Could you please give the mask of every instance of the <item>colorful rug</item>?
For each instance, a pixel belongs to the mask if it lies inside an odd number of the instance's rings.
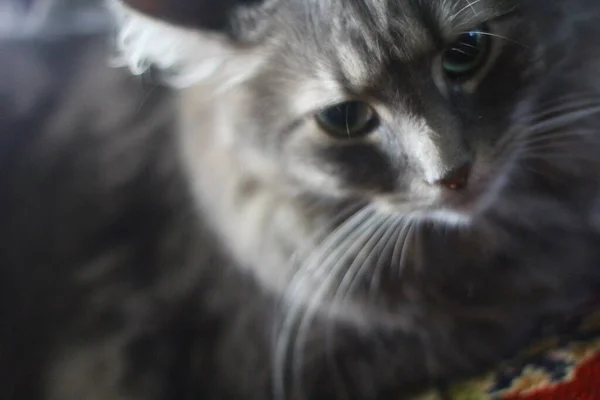
[[[417,400],[600,400],[600,311],[590,316],[571,321],[564,330],[534,345],[514,360],[503,365],[496,370],[478,378],[456,384],[445,390],[434,390],[421,396]]]

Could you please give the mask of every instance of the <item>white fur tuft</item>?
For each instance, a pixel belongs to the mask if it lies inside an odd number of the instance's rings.
[[[190,86],[211,77],[217,72],[222,70],[226,61],[234,55],[227,45],[220,40],[195,30],[177,27],[143,15],[125,6],[119,0],[110,0],[110,6],[116,16],[119,30],[117,40],[118,57],[115,61],[116,66],[127,66],[133,74],[139,75],[145,73],[152,65],[166,74],[165,80],[170,85],[181,88]]]

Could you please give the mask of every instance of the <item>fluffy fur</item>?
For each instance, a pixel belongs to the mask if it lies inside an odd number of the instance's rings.
[[[116,61],[116,66],[126,66],[135,75],[142,75],[152,67],[156,67],[162,74],[163,82],[177,88],[185,88],[211,78],[219,80],[222,86],[233,85],[242,81],[253,69],[253,65],[256,61],[227,46],[223,38],[213,33],[203,34],[192,28],[175,26],[144,15],[125,7],[117,0],[107,1],[108,7],[112,10],[119,28],[116,43],[119,57]]]
[[[189,86],[212,75],[224,64],[226,56],[219,45],[213,52],[197,31],[175,27],[143,16],[114,3],[112,6],[120,24],[120,29],[117,41],[118,48],[122,58],[122,66],[128,66],[134,75],[140,75],[148,71],[151,66],[155,66],[164,71],[168,71],[173,78],[169,81],[176,86]]]

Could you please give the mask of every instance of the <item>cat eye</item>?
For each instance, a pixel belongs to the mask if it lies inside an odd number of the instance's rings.
[[[330,136],[345,139],[362,137],[367,135],[375,129],[378,123],[378,117],[374,109],[368,104],[362,101],[348,101],[320,110],[315,116],[316,121]]]
[[[483,25],[482,27],[461,34],[442,54],[442,68],[446,77],[451,80],[458,81],[467,80],[477,73],[484,64],[489,54],[490,46],[490,36]]]

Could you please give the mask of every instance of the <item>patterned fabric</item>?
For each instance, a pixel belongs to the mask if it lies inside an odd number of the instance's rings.
[[[600,311],[589,316],[571,321],[564,330],[537,343],[511,362],[507,363],[496,370],[478,378],[456,384],[445,390],[436,389],[419,397],[415,400],[580,400],[600,400]]]

